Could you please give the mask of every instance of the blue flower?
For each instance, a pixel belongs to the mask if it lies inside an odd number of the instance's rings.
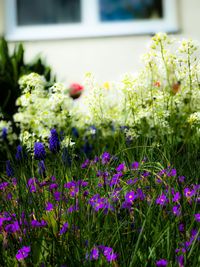
[[[6,164],[6,172],[8,177],[13,177],[14,176],[14,172],[9,159],[8,161],[7,159]]]
[[[56,129],[53,129],[50,131],[51,133],[49,140],[49,148],[52,153],[57,153],[60,149],[60,142],[58,137],[58,133],[57,133]]]
[[[34,145],[34,158],[38,160],[44,160],[44,159],[46,155],[45,147],[44,147],[43,143],[39,142],[36,142]]]
[[[2,137],[4,141],[7,137],[7,128],[4,127],[2,130]]]
[[[15,157],[17,161],[18,161],[22,160],[23,156],[23,150],[21,145],[18,145],[17,147],[17,151]]]
[[[45,165],[44,160],[41,160],[38,164],[38,171],[40,175],[44,175],[45,177],[45,172],[46,168]]]

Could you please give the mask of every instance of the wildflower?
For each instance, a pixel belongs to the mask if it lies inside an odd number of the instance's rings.
[[[12,167],[11,164],[10,160],[7,160],[6,163],[6,172],[8,177],[13,177],[14,176],[14,172]]]
[[[14,233],[20,230],[20,228],[18,222],[19,221],[15,221],[11,224],[9,224],[5,226],[5,231],[9,233]]]
[[[145,198],[145,194],[144,194],[142,189],[140,188],[138,188],[136,192],[139,199],[143,201]]]
[[[184,183],[185,181],[185,176],[179,176],[178,179],[179,183]]]
[[[44,160],[41,160],[38,164],[38,171],[41,176],[43,176],[41,175],[45,176],[45,172],[46,168],[45,165]]]
[[[82,169],[84,169],[88,167],[90,163],[89,159],[86,159],[82,165],[81,166]]]
[[[157,261],[156,262],[156,266],[159,267],[166,267],[168,263],[169,262],[165,259],[161,259]]]
[[[33,191],[35,194],[36,190],[36,185],[38,184],[38,180],[35,178],[30,178],[28,181],[27,185],[29,189],[29,190],[32,194]]]
[[[49,202],[47,202],[47,204],[45,208],[46,211],[52,211],[53,209],[53,204]]]
[[[116,169],[117,172],[123,172],[125,168],[125,164],[123,163],[121,164],[119,164]]]
[[[110,262],[111,262],[117,259],[117,254],[115,253],[114,252],[112,248],[110,247],[100,246],[100,247],[103,252],[104,256],[105,256],[107,261]]]
[[[47,226],[47,224],[45,220],[41,220],[41,222],[40,222],[36,220],[32,220],[31,223],[32,228],[38,228]]]
[[[99,198],[101,199],[97,199],[96,203],[93,204],[93,207],[95,211],[99,211],[99,210],[104,208],[106,203],[106,199],[104,198]]]
[[[93,162],[92,160],[93,164],[97,164],[95,163],[99,162],[99,157],[97,156],[95,156]]]
[[[49,190],[52,191],[53,189],[57,189],[58,188],[58,184],[57,183],[53,183],[49,185]]]
[[[111,157],[110,153],[106,152],[104,152],[101,157],[102,161],[103,166],[104,165],[110,162]]]
[[[182,255],[180,255],[176,258],[179,265],[179,267],[184,267],[184,256]]]
[[[15,157],[17,161],[18,161],[22,160],[23,156],[23,150],[21,145],[18,145],[17,147],[17,151]]]
[[[180,200],[181,196],[182,195],[178,192],[174,193],[174,195],[172,199],[173,202],[178,202]]]
[[[19,261],[25,259],[23,258],[27,258],[30,252],[31,251],[30,246],[24,246],[20,249],[19,249],[16,255],[16,259]]]
[[[184,194],[186,198],[190,198],[195,194],[195,190],[193,190],[189,188],[185,188],[184,190]]]
[[[193,215],[195,216],[195,220],[198,222],[200,222],[200,213]]]
[[[61,196],[62,196],[61,192],[57,192],[59,191],[55,192],[54,193],[54,197],[56,201],[60,201],[61,200]]]
[[[4,190],[9,184],[8,182],[4,182],[0,183],[0,190]]]
[[[128,203],[133,203],[133,202],[137,197],[137,196],[134,191],[129,191],[131,192],[127,192],[125,196],[125,201]]]
[[[97,260],[99,257],[99,250],[97,248],[93,248],[90,253],[90,260]]]
[[[69,226],[68,223],[69,222],[65,222],[60,230],[59,234],[61,235],[67,232]]]
[[[46,156],[46,153],[45,148],[43,144],[44,143],[38,142],[37,141],[34,145],[34,158],[38,160],[44,160]]]
[[[72,99],[75,99],[79,98],[84,88],[83,86],[77,83],[74,83],[70,85],[69,90],[69,94]]]
[[[2,130],[2,136],[3,140],[6,140],[7,136],[7,128],[4,127]]]
[[[120,179],[120,178],[122,175],[122,173],[116,173],[118,174],[113,174],[115,175],[111,178],[110,182],[110,186],[117,185],[119,183]],[[104,180],[105,182],[105,179]]]
[[[178,228],[180,232],[184,232],[185,228],[183,223],[182,223],[178,225]]]
[[[168,177],[176,176],[177,174],[177,173],[176,169],[171,169],[167,174]]]
[[[180,216],[181,212],[180,207],[180,205],[177,205],[173,207],[172,210],[174,215],[179,216]]]
[[[57,133],[56,129],[51,129],[50,133],[51,131],[51,134],[49,140],[49,148],[52,153],[57,153],[60,149],[60,142],[58,137],[58,133]]]
[[[139,167],[139,162],[134,162],[131,164],[131,168],[134,170],[137,170]]]
[[[168,202],[168,199],[164,193],[162,193],[156,200],[156,204],[163,206]]]

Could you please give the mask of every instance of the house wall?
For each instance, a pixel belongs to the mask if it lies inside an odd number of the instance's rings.
[[[136,72],[141,64],[140,60],[141,56],[145,51],[147,45],[150,40],[150,36],[146,35],[144,36],[132,36],[118,37],[96,38],[72,39],[45,41],[23,42],[26,49],[26,59],[29,60],[39,53],[45,58],[47,63],[51,65],[53,69],[56,73],[59,80],[67,83],[74,82],[81,82],[85,72],[91,71],[99,81],[113,80],[120,79],[121,74],[128,72]],[[178,5],[180,28],[181,31],[179,35],[186,38],[191,37],[199,41],[200,43],[200,32],[199,28],[200,22],[200,0],[178,0]],[[0,36],[4,31],[4,21],[3,2],[7,0],[0,0]],[[13,47],[14,43],[9,45]]]

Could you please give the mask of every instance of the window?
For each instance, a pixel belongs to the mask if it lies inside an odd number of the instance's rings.
[[[176,0],[6,0],[6,37],[10,40],[32,40],[64,38],[90,37],[105,36],[139,34],[152,34],[159,31],[174,32],[178,30],[176,6]]]

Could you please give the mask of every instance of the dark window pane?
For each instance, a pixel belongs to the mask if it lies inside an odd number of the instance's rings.
[[[17,17],[18,25],[27,25],[50,24],[54,24],[76,22],[80,22],[81,20],[80,0],[17,0]]]
[[[142,19],[161,18],[163,13],[162,4],[162,0],[99,0],[100,8],[100,17],[101,21],[118,21],[131,20]]]

